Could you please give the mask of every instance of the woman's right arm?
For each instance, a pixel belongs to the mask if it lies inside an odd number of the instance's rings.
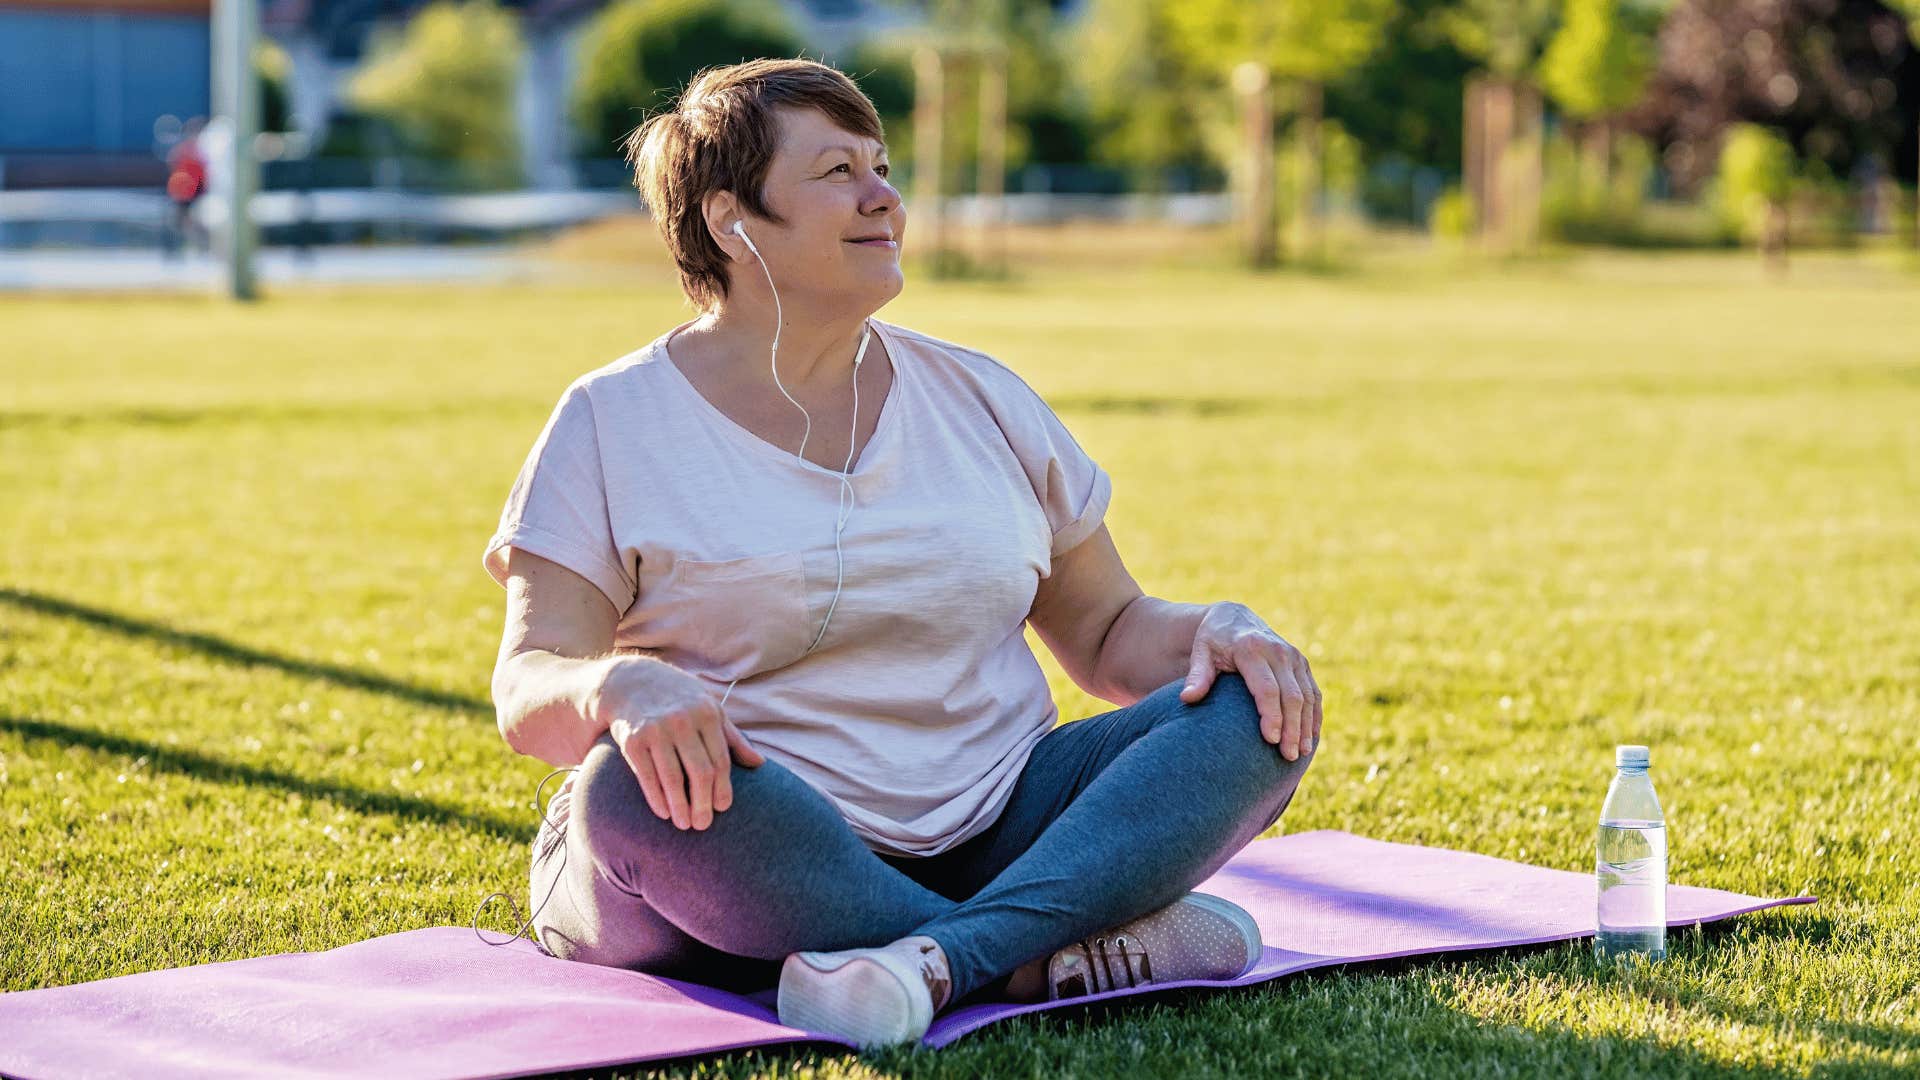
[[[559,564],[515,547],[507,552],[507,620],[492,680],[492,693],[501,734],[515,751],[558,765],[578,765],[602,734],[611,733],[637,778],[653,813],[684,828],[702,829],[731,804],[730,757],[752,768],[765,760],[725,716],[717,698],[695,678],[651,656],[611,653],[618,614],[602,592],[580,575]]]
[[[611,655],[617,616],[611,604],[590,582],[557,563],[518,548],[507,549],[506,624],[490,687],[502,736],[515,751],[558,765],[578,765],[609,724],[586,706],[617,656]]]

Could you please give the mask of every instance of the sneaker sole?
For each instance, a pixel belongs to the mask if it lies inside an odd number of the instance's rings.
[[[1155,972],[1155,977],[1138,983],[1138,989],[1145,989],[1170,982],[1209,981],[1228,981],[1244,975],[1256,965],[1263,953],[1263,944],[1257,923],[1247,911],[1230,901],[1208,894],[1190,892],[1175,903],[1223,919],[1238,935],[1244,949],[1237,969],[1203,974],[1190,973],[1197,964],[1183,963],[1172,965],[1173,970],[1187,969],[1186,973],[1174,976],[1164,967]],[[1061,994],[1058,989],[1065,977],[1054,970],[1062,954],[1074,948],[1055,953],[1048,972],[1048,1001],[1066,1001],[1096,993],[1110,993],[1117,989],[1135,989],[1117,987],[1096,991],[1087,989]],[[1091,981],[1090,973],[1071,977],[1080,980],[1084,986]]]
[[[1241,970],[1226,978],[1236,978],[1250,970],[1260,959],[1264,951],[1262,939],[1257,923],[1250,914],[1238,905],[1219,897],[1201,893],[1190,893],[1182,900],[1193,906],[1226,919],[1239,930],[1247,947],[1246,960]]]
[[[931,1016],[916,1015],[927,1010],[904,991],[903,976],[877,957],[855,957],[831,969],[823,969],[808,961],[808,953],[793,953],[784,960],[778,989],[777,1012],[782,1025],[842,1036],[858,1043],[862,1048],[917,1041],[931,1023]],[[916,971],[909,977],[920,978]]]

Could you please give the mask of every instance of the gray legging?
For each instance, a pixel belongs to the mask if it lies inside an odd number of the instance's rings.
[[[917,933],[937,940],[949,958],[954,1003],[975,991],[999,991],[1013,969],[1080,938],[1169,904],[1212,875],[1228,858],[1280,818],[1313,757],[1311,751],[1290,762],[1259,734],[1257,709],[1240,675],[1221,674],[1200,703],[1182,703],[1177,681],[1128,706],[1055,728],[1037,743],[1000,817],[986,831],[934,857],[894,857],[869,850],[822,795],[778,762],[732,769],[733,802],[705,831],[681,830],[652,813],[633,774],[609,736],[595,744],[549,818],[568,813],[563,835],[541,827],[530,877],[537,939],[552,955],[750,991],[775,985],[780,961],[790,952],[877,946]]]

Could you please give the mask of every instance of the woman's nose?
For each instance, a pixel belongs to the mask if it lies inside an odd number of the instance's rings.
[[[899,192],[886,177],[873,172],[871,185],[863,200],[863,211],[868,214],[881,214],[889,212],[900,204],[901,197]]]

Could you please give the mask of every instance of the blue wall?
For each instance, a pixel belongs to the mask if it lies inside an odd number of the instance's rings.
[[[0,151],[84,151],[145,154],[152,149],[154,120],[169,112],[183,120],[210,112],[209,26],[205,17],[128,15],[116,13],[0,10]]]

